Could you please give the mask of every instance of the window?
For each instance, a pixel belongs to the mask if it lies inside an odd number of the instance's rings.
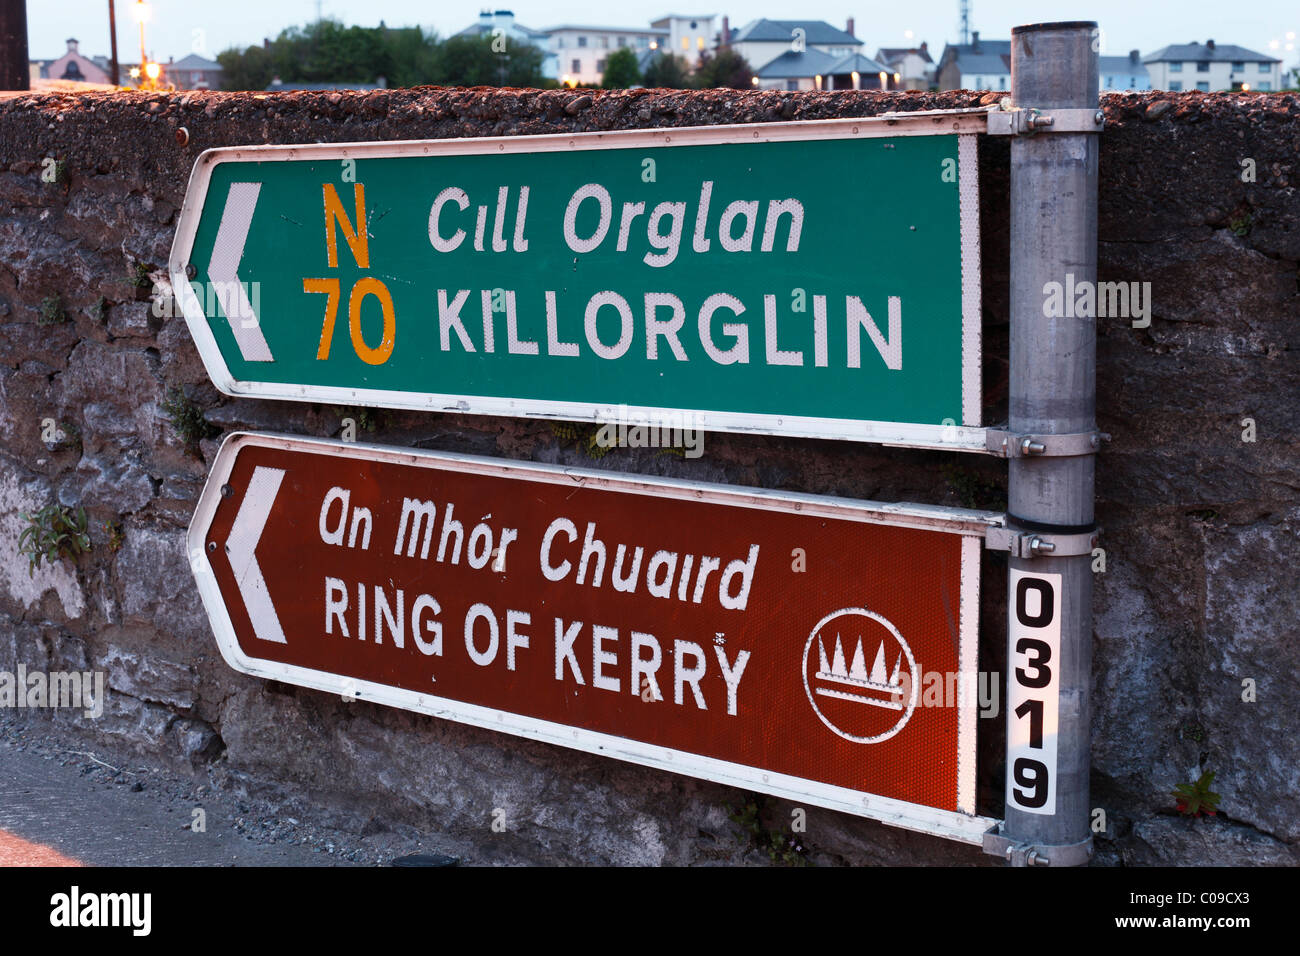
[[[609,37],[603,35],[597,38],[597,46],[601,49],[609,49]]]
[[[577,47],[583,48],[587,46],[587,36],[579,36],[577,39]]]
[[[1114,89],[1114,76],[1106,76],[1106,89]]]
[[[1170,81],[1169,86],[1169,90],[1172,92],[1178,92],[1182,91],[1183,87],[1182,81]]]
[[[1257,88],[1260,91],[1266,92],[1271,91],[1271,81],[1260,81]]]
[[[681,40],[681,47],[683,51],[689,50],[689,37],[683,36]]]
[[[1128,89],[1135,89],[1137,86],[1137,81],[1136,77],[1130,77],[1130,83]]]
[[[1183,68],[1183,62],[1169,62],[1169,72],[1182,72]]]
[[[1271,73],[1271,64],[1264,62],[1260,62],[1258,73]]]
[[[1233,61],[1231,65],[1231,70],[1234,72],[1245,72],[1245,65],[1243,61]]]
[[[625,37],[619,36],[617,39],[617,47],[622,48],[626,47],[627,42]]]
[[[698,23],[697,25],[697,21],[691,21],[690,24],[690,29],[693,30],[697,29]]]
[[[1007,77],[1004,75],[999,78],[999,86],[1001,90],[1007,90]]]
[[[699,36],[696,38],[697,46],[697,50],[704,50],[705,46],[705,40],[703,36]]]
[[[1208,73],[1210,69],[1210,63],[1207,61],[1197,61],[1197,73]]]
[[[600,59],[596,61],[596,72],[603,74],[606,68],[607,61],[604,59]]]
[[[575,57],[572,61],[571,71],[575,73],[581,73],[581,61]]]
[[[648,45],[649,41],[647,37],[642,36],[636,38],[636,45],[638,48],[645,49]]]
[[[1196,87],[1198,91],[1207,92],[1209,91],[1209,82],[1197,82]]]

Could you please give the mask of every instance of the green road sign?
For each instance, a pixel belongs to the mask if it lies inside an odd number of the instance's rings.
[[[981,450],[976,131],[987,128],[983,112],[573,135],[318,146],[228,148],[204,152],[194,169],[171,259],[172,284],[210,375],[221,390],[239,396],[839,438]]]

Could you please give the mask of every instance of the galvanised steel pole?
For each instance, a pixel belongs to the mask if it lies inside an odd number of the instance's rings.
[[[1010,342],[1009,431],[1012,435],[1076,435],[1095,431],[1095,308],[1072,308],[1072,298],[1089,283],[1095,296],[1099,135],[1044,128],[1041,133],[1014,136],[1011,144],[1010,211]],[[1034,852],[1007,855],[1014,863],[1069,865],[1086,861],[1091,849],[1089,800],[1092,555],[1011,557],[1009,683],[1027,684],[1019,714],[1008,708],[1009,759],[1004,837]],[[1023,25],[1012,30],[1012,106],[1040,110],[1097,110],[1099,88],[1096,22]],[[1094,529],[1094,454],[1050,453],[1009,459],[1008,519],[1014,530],[1064,536]],[[1040,751],[1055,737],[1054,765],[1031,749],[1023,761],[1012,760],[1011,739],[1017,735],[1032,748],[1035,728]],[[1059,621],[1059,649],[1046,661],[1039,632],[1052,630]],[[1049,305],[1051,283],[1060,283],[1062,309]],[[1044,796],[1040,786],[1052,795],[1042,808],[1025,809]],[[1043,701],[1034,702],[1035,685],[1046,682]],[[1054,683],[1058,693],[1055,702],[1045,697]],[[1052,776],[1042,780],[1036,762]]]

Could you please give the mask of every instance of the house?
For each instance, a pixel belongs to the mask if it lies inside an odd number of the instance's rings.
[[[813,48],[800,51],[788,50],[758,70],[756,74],[756,87],[762,89],[807,90],[899,89],[899,77],[883,64],[860,53],[854,53],[838,57]]]
[[[664,52],[670,52],[683,58],[694,68],[698,64],[701,54],[712,49],[716,44],[714,23],[715,15],[689,15],[669,14],[652,21],[650,25],[655,29],[668,31],[667,39],[664,45]]]
[[[168,63],[164,68],[163,76],[179,90],[207,90],[220,89],[223,69],[219,63],[192,53],[178,61]]]
[[[558,61],[550,43],[550,37],[547,31],[530,28],[518,23],[513,12],[509,10],[482,10],[477,21],[453,35],[460,37],[477,37],[490,36],[503,38],[507,44],[517,43],[534,46],[544,55],[541,70],[543,76],[550,79],[559,79]]]
[[[848,20],[847,30],[842,31],[821,20],[776,20],[758,19],[742,27],[728,30],[727,44],[744,57],[762,79],[762,69],[780,57],[797,72],[804,73],[818,65],[831,65],[817,57],[811,57],[799,64],[786,55],[814,51],[824,54],[838,60],[861,51],[862,42],[853,35],[853,19]]]
[[[1149,72],[1141,59],[1140,51],[1134,49],[1126,56],[1099,56],[1099,87],[1101,92],[1138,91],[1151,89]]]
[[[79,41],[75,38],[66,39],[67,50],[60,58],[50,61],[39,61],[38,73],[40,79],[64,80],[103,84],[108,84],[110,80],[108,72],[90,59],[80,54],[78,50]]]
[[[1011,40],[982,40],[978,31],[972,31],[970,44],[946,44],[936,71],[937,83],[940,90],[968,89],[975,90],[1011,90]]]
[[[928,91],[935,82],[935,67],[926,42],[922,42],[919,47],[907,48],[882,48],[877,51],[874,59],[884,66],[889,74],[899,73],[898,89]]]
[[[1150,88],[1174,91],[1196,90],[1205,91],[1238,91],[1243,90],[1274,91],[1282,88],[1281,73],[1281,60],[1234,45],[1218,45],[1211,39],[1204,44],[1192,43],[1167,46],[1142,58],[1149,72]]]
[[[671,35],[669,28],[625,28],[566,24],[547,29],[551,49],[557,57],[560,81],[565,85],[589,84],[596,85],[601,83],[609,54],[617,49],[630,48],[641,60],[647,51],[667,52],[666,47]]]

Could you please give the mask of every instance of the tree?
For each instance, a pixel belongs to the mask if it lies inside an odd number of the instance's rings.
[[[738,52],[731,47],[722,48],[716,55],[710,55],[707,51],[702,53],[695,71],[695,85],[702,89],[720,88],[743,89],[752,89],[754,72],[747,60]]]
[[[493,37],[489,35],[479,37],[459,36],[451,37],[439,44],[435,58],[434,83],[452,86],[494,86],[537,87],[545,85],[541,70],[543,55],[538,48],[527,43],[511,42],[506,44],[503,52],[493,51]]]
[[[608,57],[602,81],[602,86],[607,89],[624,89],[638,84],[642,81],[636,55],[631,48],[625,47],[616,50]]]
[[[688,63],[681,57],[668,53],[662,53],[651,61],[644,72],[643,83],[648,88],[684,89],[690,87],[690,68]]]
[[[223,90],[264,90],[272,81],[274,74],[268,50],[261,46],[251,46],[241,53],[236,47],[219,53],[216,60],[222,65],[221,83]]]

